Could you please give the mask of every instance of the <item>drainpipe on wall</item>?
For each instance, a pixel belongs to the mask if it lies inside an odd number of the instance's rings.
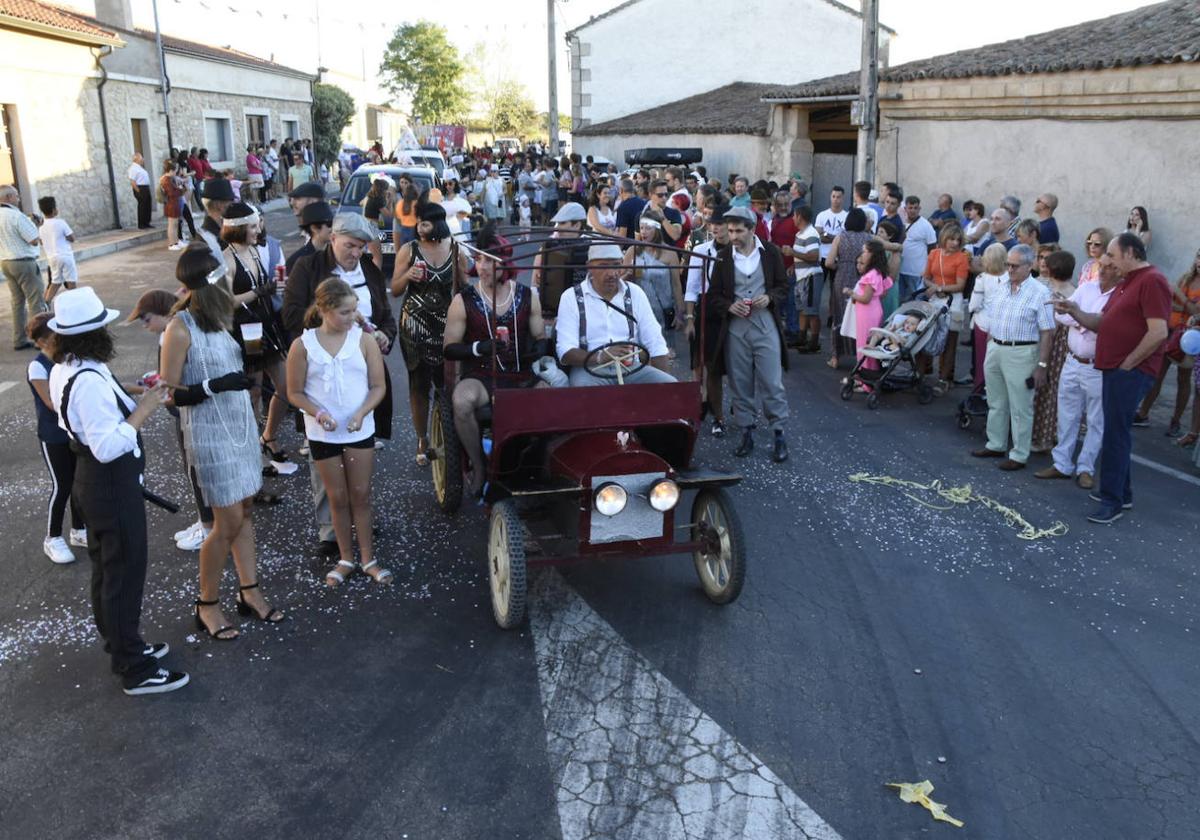
[[[165,63],[165,56],[159,22],[157,0],[152,0],[152,4],[155,27],[156,43],[159,61],[160,77],[160,84],[162,93],[163,107],[169,150],[174,148],[172,136],[169,106],[169,97],[170,85]]]
[[[110,197],[113,215],[113,229],[118,230],[122,228],[114,168],[112,158],[104,94],[103,89],[108,80],[108,73],[101,60],[112,53],[113,47],[109,45],[105,45],[98,50],[92,49],[96,66],[102,76],[97,88],[100,111],[102,132],[104,141],[106,166],[109,179],[109,185]]]

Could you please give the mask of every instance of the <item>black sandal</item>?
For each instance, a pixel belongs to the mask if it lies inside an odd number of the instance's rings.
[[[277,505],[281,503],[282,499],[279,495],[261,490],[253,497],[253,503],[259,505]]]
[[[270,608],[266,616],[262,615],[254,608],[243,599],[242,592],[259,587],[259,582],[248,585],[240,586],[237,598],[237,610],[240,615],[247,616],[251,616],[257,620],[272,624],[281,623],[286,617],[281,611],[275,608]]]
[[[212,639],[218,641],[232,641],[237,639],[240,635],[236,627],[232,626],[224,626],[219,628],[215,631],[209,629],[200,616],[200,607],[217,605],[219,601],[215,599],[210,601],[206,601],[198,599],[195,602],[195,622],[198,630],[204,631]],[[228,635],[231,633],[235,635]]]

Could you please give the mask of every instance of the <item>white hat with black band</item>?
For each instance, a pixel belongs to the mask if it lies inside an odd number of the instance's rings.
[[[97,330],[116,320],[120,314],[118,310],[106,308],[92,287],[85,286],[79,288],[63,291],[54,298],[54,317],[48,321],[47,326],[54,332],[64,335],[77,335]]]

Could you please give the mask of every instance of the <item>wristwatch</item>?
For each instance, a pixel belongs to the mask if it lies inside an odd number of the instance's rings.
[[[1048,368],[1048,363],[1042,361],[1038,361],[1037,364],[1038,367],[1044,369]]]

